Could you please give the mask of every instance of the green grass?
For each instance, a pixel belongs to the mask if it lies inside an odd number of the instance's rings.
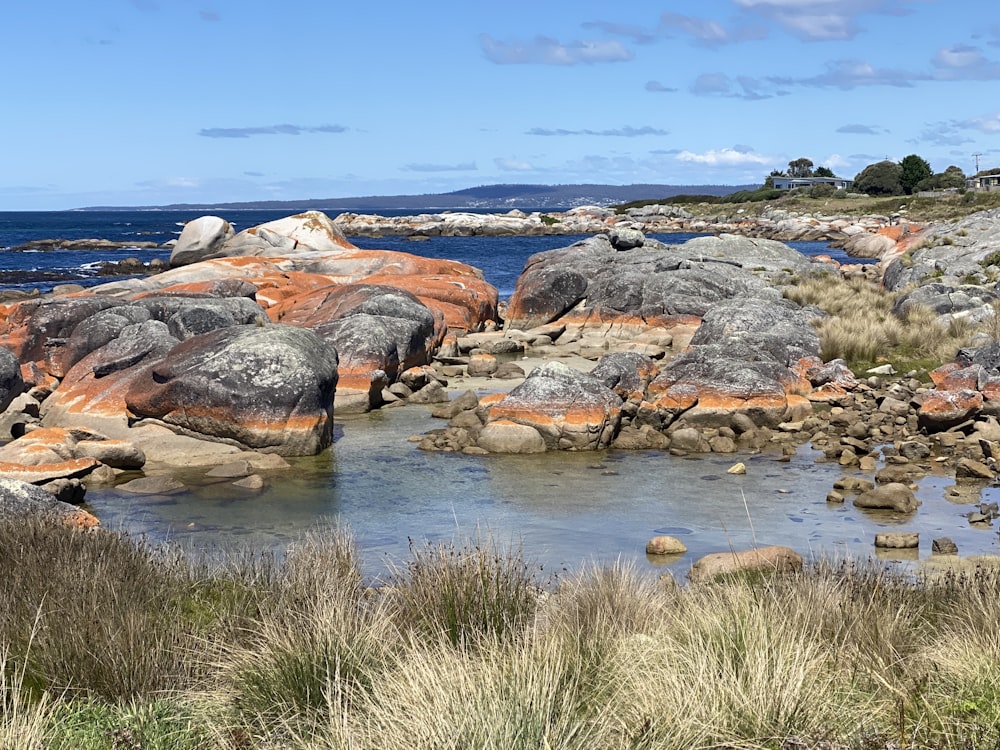
[[[15,750],[254,750],[342,748],[614,748],[994,748],[1000,740],[1000,567],[980,563],[961,572],[905,575],[870,564],[814,564],[795,575],[729,578],[683,588],[626,565],[595,566],[561,578],[546,578],[514,547],[482,537],[452,544],[414,544],[408,560],[374,588],[361,574],[357,549],[346,529],[323,530],[305,539],[280,560],[253,554],[210,567],[132,538],[0,522],[7,574],[17,584],[0,599],[0,748]],[[128,605],[107,593],[118,585],[120,599],[152,591]],[[89,640],[110,655],[87,654],[80,644]],[[175,649],[169,660],[159,651],[163,643]],[[135,647],[140,642],[154,650],[152,658]],[[119,675],[130,665],[141,679]]]
[[[637,201],[614,207],[617,212],[624,213],[628,208],[659,204],[672,204],[681,205],[696,217],[719,216],[735,217],[738,211],[742,216],[756,216],[766,207],[813,213],[825,213],[859,217],[865,215],[889,215],[902,212],[906,220],[919,223],[954,220],[979,211],[1000,207],[1000,191],[973,192],[929,198],[916,196],[874,197],[810,197],[807,192],[783,191],[772,193],[762,189],[723,197],[695,195]]]

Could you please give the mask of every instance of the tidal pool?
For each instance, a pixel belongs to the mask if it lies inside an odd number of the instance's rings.
[[[443,425],[423,406],[411,405],[338,420],[334,446],[317,457],[292,460],[292,469],[268,475],[268,486],[261,492],[238,490],[225,481],[206,481],[204,468],[178,474],[189,489],[170,496],[130,496],[110,487],[88,491],[87,503],[107,528],[120,529],[157,541],[168,540],[195,551],[211,553],[248,547],[284,550],[307,532],[337,521],[350,527],[360,546],[367,571],[376,576],[391,562],[407,560],[409,541],[464,541],[487,532],[502,544],[521,545],[526,558],[548,570],[577,570],[586,562],[630,561],[645,569],[665,569],[682,577],[695,559],[705,553],[784,543],[805,555],[837,559],[875,556],[874,535],[884,531],[920,531],[920,551],[887,556],[902,561],[930,556],[933,537],[951,536],[963,555],[997,553],[998,541],[994,528],[971,528],[965,515],[974,508],[945,500],[945,490],[955,479],[933,474],[921,481],[917,494],[924,504],[910,516],[858,510],[850,502],[829,505],[825,499],[835,480],[846,473],[835,463],[816,463],[817,453],[806,446],[784,463],[778,454],[736,454],[681,458],[657,451],[607,451],[596,453],[550,453],[534,456],[478,456],[422,452],[406,438]],[[658,533],[679,537],[690,550],[682,558],[658,559],[645,556],[645,542]],[[729,475],[726,470],[739,460],[747,465],[746,475]]]

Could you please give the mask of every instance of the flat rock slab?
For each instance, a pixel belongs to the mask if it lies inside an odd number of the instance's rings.
[[[693,564],[688,574],[689,579],[693,582],[705,582],[724,575],[751,572],[774,573],[787,573],[801,570],[803,562],[802,556],[786,546],[768,546],[750,550],[714,553],[702,557]]]
[[[130,494],[157,495],[171,494],[184,490],[186,485],[171,476],[153,476],[151,477],[142,477],[116,486],[116,490]]]

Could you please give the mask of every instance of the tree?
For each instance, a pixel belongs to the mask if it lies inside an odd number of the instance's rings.
[[[787,176],[782,172],[778,170],[772,170],[768,176],[765,179],[763,187],[765,188],[772,189],[774,186],[774,177],[782,177]]]
[[[831,178],[835,178],[835,175],[832,170],[824,166],[821,166],[816,168],[814,172],[814,176],[819,177]]]
[[[935,174],[920,181],[915,188],[916,191],[953,189],[961,189],[965,187],[965,182],[966,178],[964,173],[958,166],[949,166],[944,172]]]
[[[899,195],[903,193],[903,189],[900,180],[902,172],[902,166],[898,163],[886,160],[868,166],[854,177],[854,189],[869,195]]]
[[[912,194],[917,184],[926,179],[932,176],[933,172],[928,162],[914,153],[903,158],[900,163],[901,171],[899,180],[903,190],[906,194]]]
[[[794,178],[805,178],[813,176],[813,162],[807,158],[799,158],[788,163],[788,176]]]

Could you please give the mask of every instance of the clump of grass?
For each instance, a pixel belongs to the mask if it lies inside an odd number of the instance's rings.
[[[453,543],[418,543],[410,541],[410,561],[392,572],[389,585],[394,613],[400,627],[419,634],[433,642],[442,637],[455,647],[470,647],[483,638],[511,639],[518,636],[532,616],[539,592],[536,570],[525,560],[520,547],[502,547],[491,537],[482,537],[462,546]]]
[[[53,709],[53,702],[48,694],[32,695],[25,684],[24,666],[10,657],[7,647],[0,648],[0,749],[48,750],[52,733],[51,729]]]
[[[193,645],[179,619],[174,604],[191,582],[190,571],[179,556],[160,552],[114,533],[86,533],[43,522],[28,522],[24,528],[12,522],[0,522],[0,568],[5,571],[5,584],[0,591],[0,636],[10,647],[11,655],[23,664],[25,684],[38,691],[72,691],[112,701],[140,698],[187,682],[193,676],[183,653]],[[28,634],[35,632],[29,645]]]
[[[840,357],[850,364],[875,362],[880,359],[912,360],[931,359],[939,363],[953,359],[958,349],[967,344],[973,331],[971,326],[959,320],[954,320],[947,327],[937,324],[935,312],[921,306],[909,305],[900,313],[894,308],[898,296],[862,279],[845,280],[834,278],[816,278],[785,289],[785,297],[804,305],[816,305],[830,315],[814,322],[821,344],[820,356],[826,361]]]
[[[221,643],[217,658],[217,680],[222,689],[218,697],[242,727],[259,733],[271,726],[299,727],[312,725],[335,698],[350,706],[373,685],[388,664],[389,645],[398,639],[384,605],[384,600],[370,595],[363,583],[360,561],[353,538],[345,528],[334,528],[325,533],[309,535],[305,542],[290,551],[275,586],[275,599],[280,605],[268,611],[234,643]]]
[[[482,748],[834,747],[996,747],[1000,736],[1000,569],[983,565],[945,574],[891,571],[873,564],[814,564],[795,576],[733,576],[683,588],[664,586],[644,571],[625,565],[590,568],[556,581],[542,581],[517,548],[505,549],[488,540],[463,545],[413,544],[412,559],[376,588],[366,586],[350,533],[340,529],[311,536],[280,561],[254,556],[206,568],[128,537],[0,524],[0,549],[9,583],[0,593],[0,748],[47,750],[351,748],[475,747]],[[75,638],[64,618],[80,615],[91,602],[78,645],[53,645],[56,636]],[[141,690],[117,674],[131,663],[142,676]],[[152,590],[127,607],[108,592],[138,595],[140,584]],[[82,652],[84,641],[114,654],[103,658]],[[165,671],[154,681],[148,671],[157,665]],[[123,625],[127,615],[142,625]]]
[[[558,639],[546,638],[515,644],[494,639],[481,641],[477,652],[457,651],[445,643],[415,648],[374,692],[368,712],[369,730],[380,748],[442,747],[505,750],[512,748],[559,748],[579,750],[610,746],[605,725],[612,717],[593,718],[596,707],[586,705],[588,693],[579,682],[580,673],[569,649]],[[328,747],[326,742],[315,747]]]

